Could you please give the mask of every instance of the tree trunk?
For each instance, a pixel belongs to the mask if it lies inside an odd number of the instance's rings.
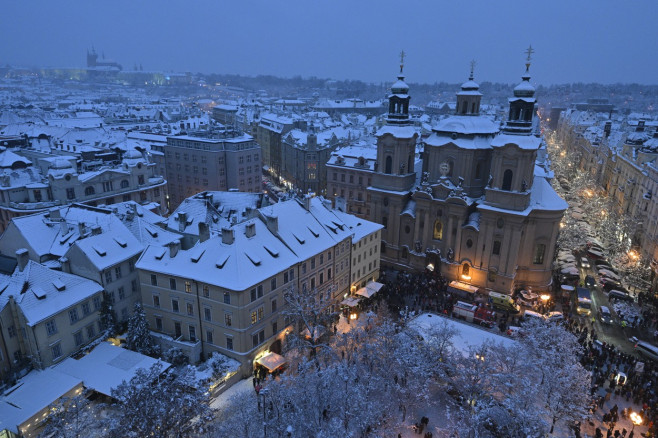
[[[557,419],[557,417],[555,416],[553,416],[551,427],[550,431],[548,432],[551,434],[553,433],[555,424]]]

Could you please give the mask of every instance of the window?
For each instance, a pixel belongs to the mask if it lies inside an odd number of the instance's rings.
[[[155,320],[156,324],[156,328],[158,331],[162,331],[163,329],[163,325],[162,320],[160,317],[156,317]]]
[[[91,196],[95,194],[95,190],[93,186],[89,186],[85,188],[85,196]]]
[[[10,338],[12,338],[16,336],[17,334],[16,329],[14,325],[8,327],[8,333]]]
[[[206,335],[206,339],[207,343],[212,344],[213,344],[213,331],[211,330],[207,330]]]
[[[306,274],[306,263],[303,263],[302,266],[302,274]]]
[[[94,308],[95,310],[99,310],[101,307],[101,297],[99,296],[95,296],[93,299]]]
[[[93,339],[95,336],[95,329],[93,324],[90,325],[86,327],[87,338],[89,339]]]
[[[185,281],[185,292],[190,293],[191,293],[191,282],[189,281]]]
[[[276,289],[277,285],[277,281],[276,277],[275,277],[271,279],[271,289],[272,291]]]
[[[233,350],[233,338],[229,337],[226,337],[226,346],[227,350]]]
[[[171,300],[172,304],[172,311],[178,313],[179,311],[179,303],[177,299],[173,299]]]
[[[121,270],[121,266],[117,266],[116,268],[115,266],[115,275],[117,279],[121,278],[122,276]]]
[[[90,314],[91,313],[91,309],[89,303],[90,302],[84,302],[82,305],[83,316],[86,316]]]
[[[310,288],[313,289],[316,287],[315,281],[315,277],[312,277],[310,280]]]
[[[191,303],[186,303],[186,305],[187,315],[192,316],[194,314],[193,309],[193,304]]]
[[[533,260],[533,264],[543,264],[544,260],[545,251],[546,247],[545,244],[538,244],[535,246],[535,250]]]
[[[176,339],[180,338],[182,335],[182,331],[180,322],[174,322],[175,336]]]
[[[111,304],[114,304],[115,302],[115,292],[113,291],[108,291],[109,300]]]
[[[330,267],[327,272],[327,278],[329,281],[332,277],[332,270]]]
[[[123,287],[119,287],[118,290],[119,300],[121,300],[125,299],[125,287],[121,286]]]
[[[129,272],[134,272],[135,270],[135,261],[132,259],[130,259],[128,263],[129,263]]]
[[[315,258],[314,256],[311,260],[311,270],[315,269]]]
[[[104,192],[108,192],[113,190],[113,186],[112,181],[106,181],[102,183],[103,185],[103,190]]]
[[[442,240],[442,236],[443,230],[442,222],[438,219],[436,219],[434,224],[433,233],[433,239],[438,240]]]
[[[385,162],[385,174],[391,174],[392,170],[392,158],[390,155],[386,157]]]
[[[256,308],[251,311],[251,324],[254,324],[263,318],[264,313],[263,306],[259,306],[261,307]]]
[[[278,324],[275,320],[273,323],[272,321],[272,332],[273,336],[277,334],[278,332]]]
[[[210,295],[209,290],[209,286],[207,285],[203,285],[203,295],[205,298],[209,298]]]
[[[191,325],[188,326],[189,336],[189,340],[192,342],[196,342],[196,330],[195,326]]]
[[[125,179],[121,181],[120,186],[123,190],[124,189],[129,187],[129,183],[127,179],[126,181]]]
[[[232,325],[232,313],[228,312],[226,312],[225,315],[225,324],[228,328],[229,327]]]
[[[261,331],[252,335],[252,343],[254,348],[258,346],[260,343],[264,342],[264,330],[261,330]]]
[[[320,273],[319,276],[319,283],[321,286],[324,282],[324,273]]]
[[[500,255],[501,243],[501,241],[496,240],[495,242],[494,240],[492,254],[495,255]]]
[[[508,169],[504,172],[503,178],[503,182],[501,188],[503,190],[510,191],[511,189],[513,173],[512,170]]]
[[[206,321],[210,321],[212,320],[211,309],[208,307],[204,307],[204,318]]]
[[[138,287],[138,283],[137,279],[133,279],[131,282],[131,290],[132,292],[136,292]]]
[[[273,313],[277,311],[277,301],[276,299],[272,299],[271,304],[271,312]]]
[[[75,192],[74,188],[68,188],[67,187],[66,192],[67,199],[74,199],[75,197]]]
[[[387,218],[388,217],[384,216],[382,218],[382,224],[383,228],[387,229]]]
[[[470,279],[470,267],[467,262],[462,265],[462,277],[469,277]]]
[[[121,309],[121,320],[127,320],[129,317],[128,308],[125,308]]]
[[[51,347],[52,357],[53,360],[57,359],[62,356],[62,352],[61,345],[58,341],[58,343]]]
[[[106,272],[105,270],[105,283],[108,284],[112,282],[112,275],[111,270],[107,270]]]
[[[283,283],[286,284],[289,282],[289,276],[288,272],[284,272]]]
[[[176,290],[176,279],[172,278],[170,278],[170,289],[175,290]]]
[[[295,277],[294,269],[291,269],[289,272],[289,277],[290,281],[293,281]]]
[[[69,314],[70,322],[71,324],[75,324],[79,319],[78,313],[76,308],[72,308],[74,309],[69,310]]]
[[[160,306],[160,299],[159,295],[153,295],[153,304],[155,308],[159,308]]]

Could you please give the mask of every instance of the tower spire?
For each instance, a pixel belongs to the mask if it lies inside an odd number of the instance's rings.
[[[531,64],[532,56],[533,53],[534,55],[535,50],[533,49],[531,45],[529,45],[528,49],[526,49],[525,53],[527,54],[526,63],[525,62],[526,70],[526,74],[529,74],[529,68]]]
[[[470,65],[470,73],[469,80],[472,81],[474,80],[474,69],[476,65],[476,61],[475,60],[471,60]]]
[[[400,75],[404,74],[403,73],[404,61],[404,59],[406,55],[403,49],[400,54]]]

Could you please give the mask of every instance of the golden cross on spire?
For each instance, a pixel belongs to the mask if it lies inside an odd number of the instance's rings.
[[[470,63],[470,75],[469,79],[472,80],[474,79],[474,69],[476,65],[476,61],[474,60],[473,59]]]
[[[525,52],[527,55],[527,59],[525,64],[526,66],[526,73],[527,71],[528,73],[531,62],[531,59],[532,55],[535,51],[530,44],[528,48]]]
[[[400,54],[400,73],[404,72],[403,71],[404,61],[404,59],[406,55],[403,49]]]

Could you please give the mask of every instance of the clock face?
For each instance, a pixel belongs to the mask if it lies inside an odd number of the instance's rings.
[[[441,175],[445,177],[449,173],[450,169],[450,166],[448,162],[447,161],[443,161],[445,162],[440,163],[439,168]]]

